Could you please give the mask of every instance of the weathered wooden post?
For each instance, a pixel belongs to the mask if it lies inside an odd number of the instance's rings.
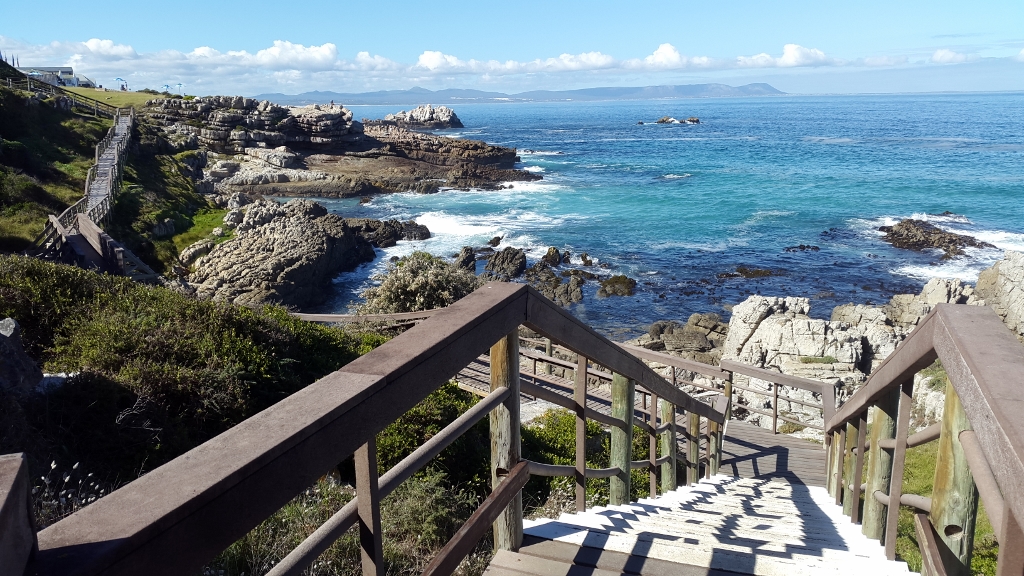
[[[896,559],[896,548],[898,519],[902,489],[907,443],[912,405],[913,379],[902,383],[896,391],[899,396],[899,403],[896,421],[895,442],[892,459],[891,481],[888,494],[890,503],[887,509],[884,539],[887,559],[891,561]]]
[[[710,478],[717,473],[717,461],[719,457],[719,446],[718,442],[719,430],[719,424],[709,419],[708,424],[708,456],[705,474],[706,478]]]
[[[657,432],[655,432],[658,427],[659,400],[657,395],[652,393],[648,407],[649,423],[653,429],[649,436],[649,496],[654,499],[657,495],[659,470],[657,466],[658,442]]]
[[[1017,576],[1024,573],[1024,532],[1021,525],[1016,519],[1011,508],[1007,506],[1004,510],[1001,526],[993,528],[997,531],[999,546],[996,576]]]
[[[842,497],[843,511],[847,516],[851,516],[854,505],[852,481],[854,477],[854,464],[857,459],[854,455],[854,449],[858,440],[859,432],[856,421],[850,421],[847,425],[846,429],[845,456],[845,466],[842,479]]]
[[[383,576],[386,572],[383,559],[378,478],[375,438],[371,437],[369,441],[358,449],[355,454],[356,487],[360,550],[363,576]]]
[[[851,499],[853,503],[850,515],[852,524],[861,522],[861,510],[860,501],[862,492],[861,487],[863,480],[863,469],[865,458],[865,446],[867,427],[867,411],[859,414],[857,427],[858,431],[856,440],[857,452],[854,459],[853,478],[853,485]]]
[[[30,496],[31,486],[27,459],[23,453],[0,456],[0,575],[22,575],[25,567],[37,546]]]
[[[963,565],[966,571],[970,570],[979,495],[962,446],[959,441],[960,432],[971,427],[957,393],[951,384],[946,385],[944,411],[942,418],[933,486],[930,520],[939,536]]]
[[[892,476],[892,452],[878,447],[879,440],[895,438],[895,420],[897,413],[900,393],[899,389],[894,389],[879,400],[872,413],[871,419],[867,475],[862,524],[862,534],[879,541],[883,537],[887,508],[875,499],[874,494],[878,490],[888,495]]]
[[[834,500],[836,505],[840,505],[843,494],[844,474],[844,467],[847,430],[844,426],[840,431],[838,437],[838,441],[834,441],[836,456],[833,461],[834,467],[833,473],[834,477],[834,489],[835,487]]]
[[[677,474],[676,470],[677,458],[675,406],[667,400],[660,400],[661,419],[669,426],[661,435],[660,441],[662,454],[668,456],[668,461],[662,464],[661,475],[662,492],[665,493],[677,489]]]
[[[839,486],[839,470],[841,470],[842,458],[842,448],[840,445],[840,432],[834,431],[829,439],[828,468],[828,476],[826,481],[828,494],[834,497],[838,494]]]
[[[699,449],[700,427],[700,418],[699,414],[689,412],[687,435],[687,485],[691,485],[695,483],[699,480],[699,464],[700,458]]]
[[[610,463],[612,467],[617,467],[621,470],[618,475],[610,477],[609,496],[609,502],[612,506],[630,503],[630,484],[632,453],[632,439],[634,404],[635,384],[631,379],[613,372],[611,395],[612,399],[611,414],[613,418],[622,422],[621,426],[612,427],[611,434],[611,446]]]
[[[575,480],[576,478],[575,495],[577,511],[585,511],[586,507],[586,419],[585,412],[587,392],[587,358],[578,354],[574,393],[575,409],[576,461]]]
[[[521,460],[520,429],[520,411],[519,338],[517,329],[493,345],[490,350],[491,391],[506,387],[511,391],[509,397],[492,411],[489,418],[490,428],[492,489],[496,489],[510,470]],[[493,524],[494,534],[494,549],[518,551],[522,541],[523,520],[522,497],[520,492]]]
[[[552,358],[553,352],[553,346],[552,342],[549,338],[545,338],[545,355]],[[549,363],[545,363],[545,374],[552,375],[552,365]]]
[[[778,434],[778,409],[779,389],[779,385],[775,383],[772,383],[773,397],[773,413],[772,426],[773,434]]]

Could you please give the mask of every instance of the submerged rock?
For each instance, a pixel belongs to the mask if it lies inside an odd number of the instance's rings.
[[[601,286],[597,293],[598,297],[619,296],[633,296],[637,281],[624,275],[615,275],[601,282]]]
[[[968,247],[987,248],[996,248],[991,244],[981,241],[969,236],[945,231],[926,221],[911,219],[905,219],[893,226],[881,226],[878,230],[885,233],[884,240],[895,247],[916,250],[935,248],[943,250],[943,259],[949,259],[958,256],[964,255],[964,248]]]

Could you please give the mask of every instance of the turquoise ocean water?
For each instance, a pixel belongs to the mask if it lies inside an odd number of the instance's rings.
[[[596,299],[597,283],[589,282],[584,301],[570,309],[575,315],[615,339],[636,335],[657,319],[685,320],[692,312],[720,312],[751,294],[810,297],[812,316],[827,317],[835,305],[848,302],[880,303],[896,293],[917,291],[932,276],[972,280],[1007,249],[1024,250],[1024,94],[949,95],[797,97],[582,103],[470,104],[454,107],[467,128],[437,132],[520,149],[523,169],[539,172],[545,179],[497,191],[443,191],[433,195],[401,194],[379,196],[363,206],[357,200],[320,200],[333,211],[352,217],[415,219],[429,227],[435,237],[378,251],[381,259],[336,279],[331,300],[321,311],[344,311],[392,256],[420,250],[451,257],[464,245],[480,246],[493,236],[505,236],[504,244],[526,249],[532,264],[550,246],[586,253],[603,265],[601,274],[626,274],[640,281],[635,297]],[[938,253],[897,250],[882,242],[877,227],[911,215],[994,244],[996,249],[969,250],[967,257],[944,262]],[[771,277],[752,279],[718,277],[742,266],[773,270]],[[700,125],[651,124],[663,115],[701,118]],[[356,117],[378,118],[400,107],[356,107]],[[786,251],[803,243],[820,250]],[[933,216],[948,211],[955,216]]]

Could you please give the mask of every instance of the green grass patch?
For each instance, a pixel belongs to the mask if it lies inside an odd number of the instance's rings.
[[[800,358],[800,362],[804,364],[831,364],[839,362],[835,357],[831,356],[811,357],[804,356]]]
[[[65,89],[76,94],[99,101],[99,102],[120,108],[133,106],[137,109],[144,108],[145,101],[160,97],[152,94],[131,91],[123,92],[119,90],[69,87]]]
[[[198,241],[208,237],[214,228],[224,227],[223,218],[230,211],[223,209],[202,209],[191,218],[191,226],[180,234],[176,234],[172,239],[175,249],[179,252]],[[234,233],[233,229],[224,228],[226,234],[215,241],[221,243],[232,237]]]
[[[805,426],[786,421],[782,421],[784,422],[778,427],[778,432],[782,434],[789,434],[799,432],[804,430],[807,427]]]

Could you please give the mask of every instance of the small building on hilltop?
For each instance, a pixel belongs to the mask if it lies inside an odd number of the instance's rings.
[[[57,86],[86,87],[97,87],[94,81],[85,76],[75,74],[72,67],[19,67],[18,70],[33,79]]]

